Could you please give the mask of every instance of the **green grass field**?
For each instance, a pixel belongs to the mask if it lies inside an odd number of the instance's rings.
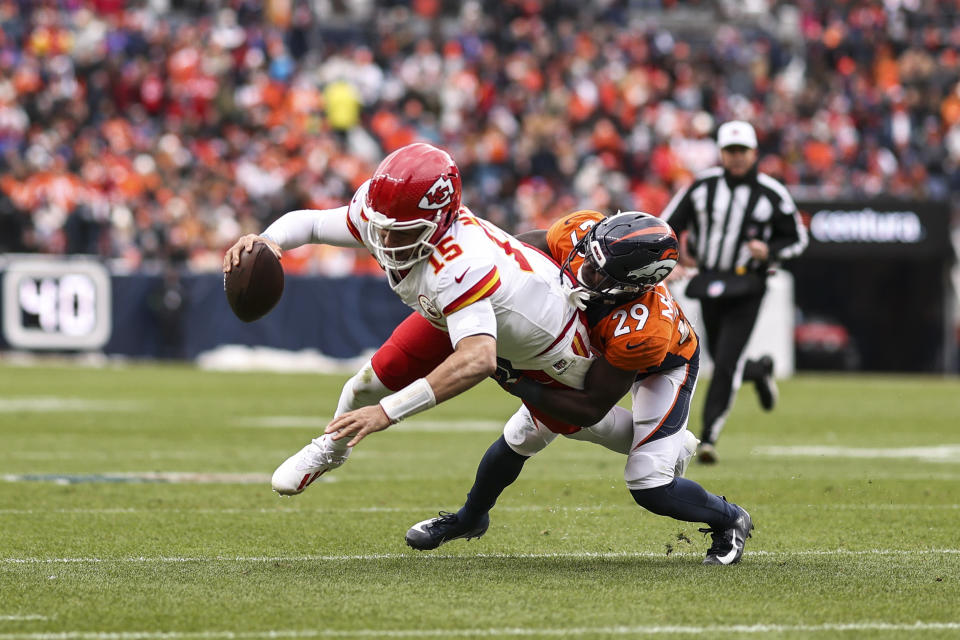
[[[491,383],[362,442],[346,465],[298,497],[281,499],[270,491],[269,477],[276,465],[318,433],[335,406],[343,376],[208,373],[185,367],[71,368],[4,368],[0,376],[0,639],[103,640],[276,638],[699,637],[854,638],[933,638],[960,637],[960,380],[929,377],[801,376],[781,383],[781,404],[773,414],[760,413],[752,389],[743,389],[720,444],[721,463],[713,468],[692,464],[688,476],[750,509],[757,527],[740,566],[701,567],[708,541],[691,525],[652,515],[636,507],[622,483],[622,458],[595,445],[561,439],[527,464],[523,474],[498,503],[485,538],[451,543],[432,553],[412,552],[402,539],[410,524],[461,505],[476,464],[516,404]]]

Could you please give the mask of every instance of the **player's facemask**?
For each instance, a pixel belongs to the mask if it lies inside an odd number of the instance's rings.
[[[429,257],[435,248],[434,244],[430,241],[437,229],[437,224],[431,220],[421,219],[406,221],[399,221],[375,212],[367,211],[370,222],[367,228],[367,239],[375,258],[384,268],[399,271],[409,269],[420,261]],[[410,240],[399,246],[390,246],[386,245],[387,235],[391,231],[396,232],[409,233]]]
[[[611,304],[626,299],[631,299],[653,287],[644,285],[642,286],[619,281],[608,273],[603,267],[608,261],[600,244],[596,239],[595,226],[577,243],[566,259],[561,270],[563,287],[572,303],[583,310],[587,301],[600,301]],[[570,264],[579,255],[583,255],[583,261],[575,274]],[[569,283],[570,278],[574,279],[575,285]]]

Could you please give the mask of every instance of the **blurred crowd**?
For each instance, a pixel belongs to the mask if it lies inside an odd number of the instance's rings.
[[[548,0],[356,2],[220,0],[0,0],[0,251],[100,254],[120,270],[152,269],[174,261],[199,270],[218,269],[223,252],[240,234],[259,231],[286,210],[343,205],[387,152],[418,139],[450,149],[465,178],[465,204],[513,232],[538,227],[575,208],[661,210],[674,192],[719,158],[712,135],[723,120],[744,119],[756,124],[762,169],[789,184],[796,196],[891,196],[945,199],[960,193],[960,3],[934,0],[873,0],[709,2]],[[289,256],[287,269],[335,274],[377,269],[361,252],[315,247]]]

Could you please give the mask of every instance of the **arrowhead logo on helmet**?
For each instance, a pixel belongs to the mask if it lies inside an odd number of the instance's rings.
[[[445,176],[440,176],[433,184],[419,202],[420,209],[434,210],[443,208],[451,203],[454,190],[453,184],[449,177]]]
[[[381,162],[368,184],[366,194],[361,202],[361,211],[369,223],[364,231],[365,241],[374,256],[384,268],[398,271],[408,269],[419,261],[427,260],[440,240],[452,225],[459,213],[461,201],[461,181],[458,168],[449,154],[426,143],[414,143],[396,150]],[[401,243],[394,233],[388,241],[389,232],[402,232],[408,237]]]

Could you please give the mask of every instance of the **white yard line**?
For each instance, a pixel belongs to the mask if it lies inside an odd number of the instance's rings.
[[[96,515],[169,513],[184,514],[269,514],[273,515],[296,514],[376,513],[422,513],[436,512],[437,506],[394,507],[308,508],[297,509],[269,508],[169,508],[150,509],[130,508],[75,508],[53,509],[0,509],[0,515],[92,514]],[[636,511],[638,507],[629,505],[616,505],[608,507],[592,506],[564,506],[528,505],[526,506],[497,506],[497,512],[523,512],[538,511],[561,512],[595,512],[613,509]]]
[[[177,484],[266,484],[270,482],[270,475],[262,473],[209,473],[187,472],[159,472],[112,472],[85,474],[5,474],[0,477],[0,481],[11,482],[46,482],[63,485],[83,483],[154,483]]]
[[[773,446],[757,447],[752,450],[753,454],[757,455],[791,457],[817,457],[871,459],[915,459],[928,462],[960,462],[960,444],[944,444],[935,446],[917,447],[864,448],[819,445],[807,446]]]
[[[113,632],[77,631],[0,634],[0,640],[241,640],[251,638],[297,638],[386,637],[397,638],[487,636],[492,637],[542,635],[564,637],[603,634],[607,635],[646,636],[681,634],[711,635],[716,634],[826,633],[841,632],[889,631],[914,633],[960,629],[960,622],[930,622],[918,621],[907,623],[868,621],[809,625],[765,624],[743,625],[710,625],[622,626],[558,628],[546,627],[519,627],[452,629],[425,628],[415,629],[354,629],[340,630],[322,629],[288,630],[174,632],[162,631],[117,631]]]
[[[43,621],[51,619],[47,616],[34,614],[26,614],[22,615],[0,615],[0,622],[11,621]]]
[[[36,413],[59,412],[87,411],[106,412],[131,412],[140,410],[143,403],[133,401],[99,400],[54,396],[25,396],[15,397],[0,397],[0,413]]]
[[[405,420],[402,424],[391,428],[391,433],[408,432],[495,432],[503,428],[504,423],[500,421],[467,421],[455,419],[447,420],[414,420]],[[235,426],[250,428],[307,428],[324,429],[333,417],[303,416],[260,416],[237,419]]]
[[[27,451],[10,452],[6,457],[11,460],[53,461],[80,460],[86,461],[103,460],[129,461],[134,460],[201,460],[208,461],[211,453],[199,450],[185,451],[126,451],[113,453],[107,452],[72,449],[70,450]]]
[[[305,515],[322,514],[365,513],[427,513],[436,511],[436,505],[428,506],[388,507],[266,508],[161,508],[152,509],[138,508],[64,508],[42,509],[0,509],[0,515],[29,515],[86,514],[91,515],[160,514],[188,514],[207,515],[230,514]],[[960,509],[960,504],[834,504],[775,503],[760,505],[763,510],[780,509],[862,510],[871,511],[935,511]],[[497,512],[546,512],[557,513],[576,512],[591,513],[613,511],[638,511],[635,504],[599,505],[572,506],[540,505],[496,506]]]
[[[186,557],[164,556],[145,556],[114,558],[84,557],[40,558],[31,557],[17,558],[0,558],[0,564],[94,564],[139,563],[143,564],[158,563],[196,563],[217,562],[240,563],[311,562],[369,561],[403,559],[432,560],[509,559],[608,559],[657,558],[668,557],[665,552],[566,552],[544,553],[486,553],[458,555],[409,552],[405,553],[346,555],[254,556],[194,556]],[[933,555],[960,555],[960,549],[923,549],[913,550],[879,549],[857,550],[837,549],[833,550],[768,551],[758,550],[745,552],[746,556],[792,557],[815,556],[900,556]],[[701,556],[701,552],[673,552],[670,556]]]
[[[109,482],[105,477],[124,476],[132,478],[139,474],[98,473],[52,474],[39,473],[5,474],[0,475],[0,482],[47,482],[65,484],[84,482]],[[835,477],[854,477],[858,479],[933,482],[947,482],[960,481],[960,473],[928,472],[905,472],[901,473],[872,470],[846,474],[839,470],[834,470]],[[314,484],[325,482],[336,482],[345,484],[383,482],[395,483],[404,482],[422,482],[425,476],[406,473],[391,474],[377,473],[342,473],[328,474],[318,479]],[[601,471],[542,471],[539,477],[541,481],[563,480],[568,482],[577,481],[618,481],[612,474],[619,473],[618,467],[613,465],[611,473]],[[457,468],[433,469],[433,476],[440,478],[456,478],[465,482],[472,482],[474,467],[461,469]],[[785,480],[781,469],[775,472],[754,474],[753,479],[758,482],[766,478]],[[190,477],[200,477],[208,474],[181,472],[160,472],[180,474],[179,483],[191,484]],[[0,461],[7,459],[16,460],[15,454],[0,455]],[[261,474],[261,478],[269,480],[269,474]],[[162,460],[165,456],[156,456]],[[190,459],[185,455],[181,459]]]

